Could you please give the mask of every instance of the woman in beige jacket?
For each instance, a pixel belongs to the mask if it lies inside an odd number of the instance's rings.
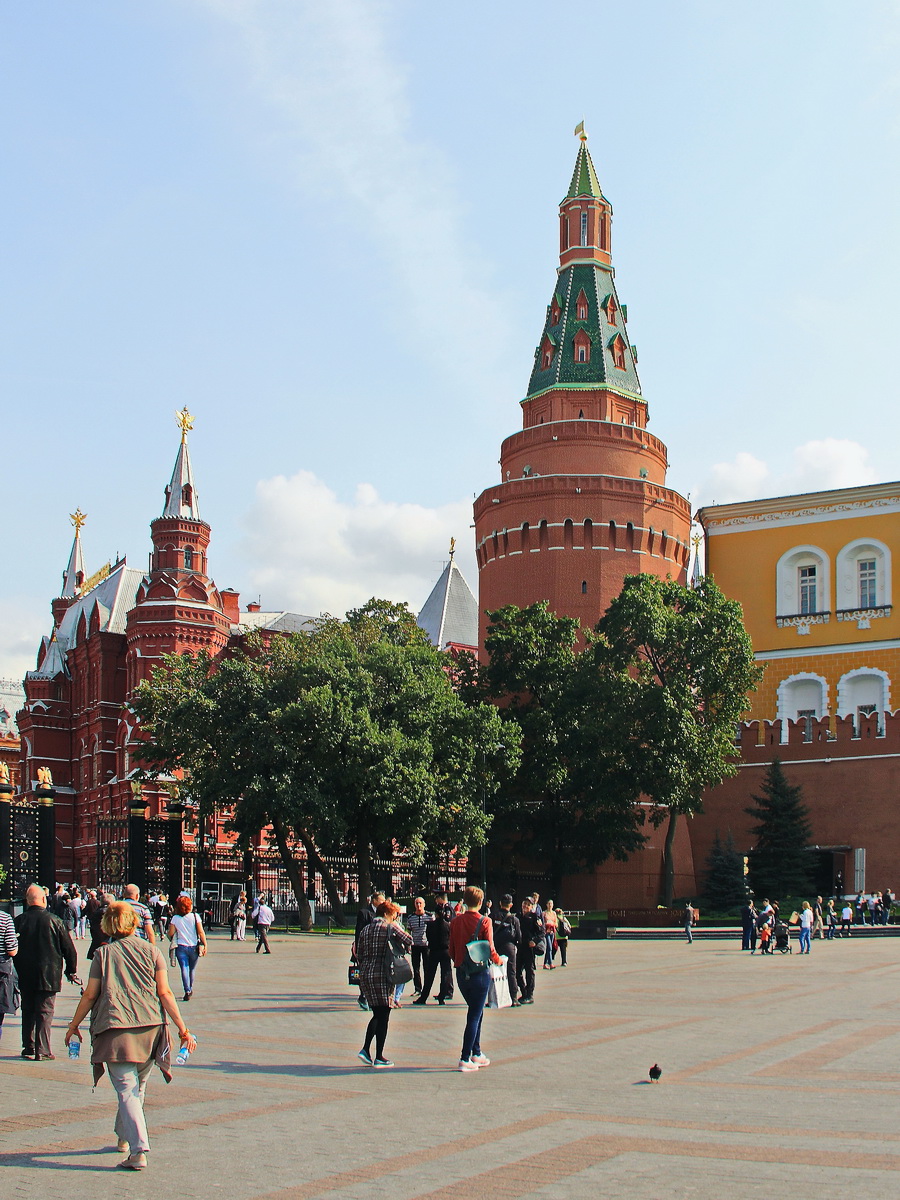
[[[111,941],[97,949],[83,995],[65,1035],[66,1046],[74,1038],[81,1040],[80,1022],[91,1013],[92,1061],[95,1085],[107,1069],[119,1100],[115,1129],[120,1153],[128,1150],[128,1157],[116,1166],[138,1171],[147,1166],[146,1155],[150,1148],[143,1108],[146,1082],[155,1061],[168,1083],[171,1079],[169,1034],[164,1014],[171,1016],[182,1042],[191,1053],[197,1045],[183,1021],[168,983],[166,963],[158,947],[134,936],[139,917],[129,902],[110,903],[100,925]]]

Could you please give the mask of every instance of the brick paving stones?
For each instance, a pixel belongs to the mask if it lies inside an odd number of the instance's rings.
[[[147,1172],[125,1177],[114,1169],[112,1089],[106,1080],[92,1093],[88,1062],[65,1059],[61,1036],[78,997],[74,988],[60,995],[54,1032],[55,1062],[31,1063],[19,1058],[18,1022],[7,1017],[0,1049],[0,1197],[57,1200],[226,1196],[231,1200],[552,1200],[575,1197],[812,1200],[837,1192],[900,1197],[900,1133],[893,1118],[900,1091],[900,939],[815,943],[811,956],[749,956],[734,942],[571,942],[570,967],[538,974],[535,1006],[485,1015],[484,1047],[493,1065],[474,1074],[455,1073],[465,1015],[461,1003],[403,1008],[392,1016],[388,1051],[397,1068],[376,1073],[356,1060],[366,1019],[345,984],[349,942],[339,937],[275,935],[270,958],[214,934],[186,1015],[200,1044],[196,1055],[168,1088],[157,1074],[150,1080],[147,1109],[153,1147]],[[660,1084],[649,1084],[646,1070],[657,1060],[664,1069]]]

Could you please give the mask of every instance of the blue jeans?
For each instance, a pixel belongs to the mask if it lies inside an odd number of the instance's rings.
[[[176,958],[180,966],[183,985],[186,994],[193,991],[194,974],[199,955],[199,946],[185,946],[177,945],[176,950]]]
[[[462,1060],[470,1060],[472,1056],[481,1054],[480,1037],[481,1027],[490,984],[490,974],[486,968],[469,977],[463,974],[461,970],[457,968],[457,985],[468,1006],[467,1019],[464,1034],[461,1056]]]
[[[799,933],[800,949],[801,953],[805,951],[809,953],[811,944],[811,929],[809,928],[801,927]]]

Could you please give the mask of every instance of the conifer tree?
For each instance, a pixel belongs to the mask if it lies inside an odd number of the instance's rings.
[[[723,843],[717,830],[714,841],[707,859],[707,870],[703,896],[706,904],[715,911],[722,912],[739,907],[746,902],[747,894],[743,858],[735,846],[730,829]]]
[[[751,831],[755,838],[755,845],[749,856],[749,870],[750,884],[756,897],[778,899],[789,896],[802,897],[811,889],[812,859],[808,851],[811,839],[811,828],[808,818],[808,810],[802,799],[802,789],[788,782],[779,760],[775,759],[768,769],[760,796],[753,795],[756,807],[749,807],[744,811],[759,822]]]

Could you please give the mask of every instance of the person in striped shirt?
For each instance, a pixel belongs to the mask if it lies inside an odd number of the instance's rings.
[[[411,952],[414,977],[414,987],[416,996],[422,993],[422,965],[428,952],[428,944],[426,936],[426,927],[433,919],[433,915],[425,912],[425,901],[423,897],[417,897],[414,901],[414,911],[407,915],[406,921],[408,930],[413,939],[413,943]]]
[[[17,980],[12,961],[18,950],[18,939],[12,918],[5,912],[0,911],[0,1037],[2,1037],[2,1026],[5,1015],[16,1013]]]

